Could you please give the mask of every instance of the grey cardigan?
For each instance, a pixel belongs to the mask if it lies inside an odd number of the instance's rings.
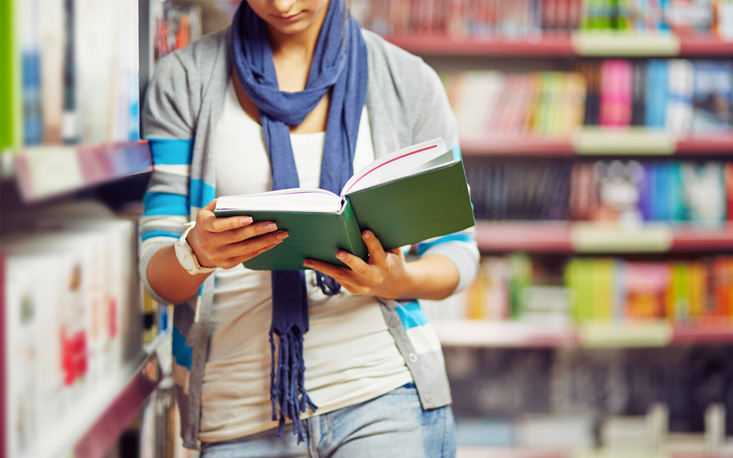
[[[160,302],[167,303],[149,284],[146,273],[150,259],[161,248],[173,244],[183,231],[185,221],[194,220],[198,210],[215,197],[212,145],[214,131],[222,108],[230,78],[229,28],[208,36],[160,60],[148,89],[143,114],[143,135],[150,141],[153,157],[154,169],[145,198],[145,213],[141,221],[140,273],[147,291]],[[369,79],[366,104],[372,131],[372,141],[377,157],[410,145],[441,136],[449,147],[458,147],[455,119],[450,109],[444,89],[436,73],[420,59],[392,45],[369,31],[363,31],[369,54]],[[198,295],[175,307],[173,336],[174,376],[178,403],[181,413],[183,443],[187,448],[198,448],[199,423],[201,410],[201,388],[211,329],[209,318],[211,310],[214,274],[203,285]],[[424,410],[449,405],[451,397],[441,349],[434,333],[417,302],[401,303],[381,299],[383,316],[414,380]],[[479,256],[474,237],[474,227],[462,232],[424,242],[418,248],[420,254],[442,254],[458,267],[460,278],[456,291],[466,288],[477,273]]]

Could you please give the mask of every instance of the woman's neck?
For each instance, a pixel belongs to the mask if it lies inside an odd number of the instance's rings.
[[[325,19],[328,8],[324,8],[310,25],[300,32],[293,34],[285,34],[268,25],[268,34],[280,90],[291,92],[302,91],[305,87],[308,75],[315,51],[319,35]]]

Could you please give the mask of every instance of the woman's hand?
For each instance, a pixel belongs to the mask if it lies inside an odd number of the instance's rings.
[[[202,266],[229,269],[270,249],[282,242],[288,235],[287,231],[277,229],[276,223],[270,221],[254,223],[250,216],[216,217],[213,212],[216,205],[216,198],[197,213],[196,223],[189,233],[187,239]]]
[[[385,252],[380,242],[371,231],[363,231],[362,236],[369,253],[368,263],[353,254],[341,250],[336,253],[336,257],[349,267],[346,268],[323,262],[309,259],[304,262],[304,266],[316,270],[332,277],[352,294],[377,296],[389,299],[405,298],[405,294],[412,289],[412,279],[408,271],[408,264],[400,248]]]

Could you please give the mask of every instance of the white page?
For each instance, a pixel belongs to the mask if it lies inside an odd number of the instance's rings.
[[[216,210],[269,211],[303,211],[328,213],[341,211],[342,198],[327,190],[315,188],[290,188],[262,193],[239,195],[222,196],[217,199]]]
[[[424,164],[447,152],[443,138],[437,138],[432,140],[424,142],[405,148],[384,156],[358,171],[344,186],[343,195],[360,190],[407,175]]]

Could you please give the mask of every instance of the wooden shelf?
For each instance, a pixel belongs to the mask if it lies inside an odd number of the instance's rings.
[[[665,321],[658,321],[623,323],[589,323],[578,325],[566,325],[512,321],[467,320],[437,321],[430,322],[444,347],[493,348],[656,348],[679,345],[712,345],[733,344],[733,320],[730,324],[698,325],[673,325]]]
[[[482,56],[515,57],[547,56],[552,57],[569,57],[574,55],[570,36],[566,34],[551,35],[547,34],[536,38],[512,39],[500,38],[478,39],[467,37],[456,37],[437,34],[397,34],[384,37],[390,42],[410,52],[420,55]]]
[[[157,355],[154,353],[147,357],[141,366],[133,374],[104,408],[102,412],[94,419],[73,447],[73,456],[77,458],[101,458],[107,453],[133,418],[141,409],[146,401],[156,388],[161,380],[161,373]]]
[[[387,40],[417,55],[496,57],[604,57],[608,56],[629,57],[692,57],[696,56],[715,57],[728,57],[733,54],[733,41],[726,41],[717,36],[710,34],[679,36],[669,33],[640,33],[605,31],[596,32],[546,33],[532,37],[514,39],[499,37],[472,38],[439,34],[396,34],[385,36]]]
[[[614,226],[589,223],[502,222],[477,221],[476,227],[478,248],[484,253],[502,253],[518,251],[534,253],[684,253],[692,252],[711,253],[733,250],[733,225],[712,228],[698,227],[673,227],[661,224],[642,226],[638,228],[622,228]]]
[[[99,145],[68,145],[29,147],[18,151],[13,154],[14,169],[12,173],[16,178],[21,196],[26,203],[30,203],[118,179],[152,170],[152,160],[148,142],[119,143]]]
[[[528,323],[508,321],[492,321],[467,320],[463,321],[435,321],[431,323],[443,345],[451,347],[479,347],[502,348],[546,348],[575,347],[579,344],[577,332],[573,326],[554,325]]]
[[[719,155],[728,156],[733,155],[733,132],[717,133],[699,137],[695,136],[677,139],[667,132],[649,130],[641,128],[607,129],[592,127],[585,127],[569,138],[555,137],[545,137],[534,135],[508,135],[490,134],[473,136],[465,135],[461,137],[461,150],[464,157],[518,156],[539,157],[563,157],[608,155],[633,157],[644,156],[666,156],[695,157],[703,155]]]

